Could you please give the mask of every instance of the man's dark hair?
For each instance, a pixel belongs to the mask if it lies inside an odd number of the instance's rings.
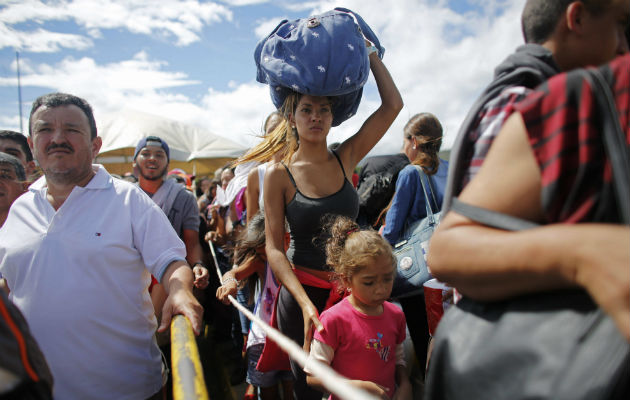
[[[28,162],[32,161],[33,159],[32,153],[28,144],[27,138],[22,134],[18,132],[7,130],[0,130],[0,139],[5,139],[10,140],[18,144],[21,148],[23,153],[25,154],[26,160]]]
[[[33,103],[29,119],[29,135],[32,135],[31,126],[31,120],[33,115],[40,107],[44,106],[49,108],[53,108],[63,106],[74,105],[80,108],[84,113],[88,119],[90,128],[91,138],[94,139],[97,135],[97,130],[92,108],[86,100],[70,94],[62,93],[51,93],[39,97]]]
[[[527,0],[522,14],[521,21],[522,32],[526,43],[532,43],[541,44],[548,40],[556,28],[557,24],[569,5],[577,0]],[[581,0],[588,12],[594,15],[600,15],[609,5],[611,0]]]
[[[22,182],[26,180],[26,176],[24,167],[19,159],[9,154],[0,152],[0,165],[10,165],[14,169],[17,179]]]

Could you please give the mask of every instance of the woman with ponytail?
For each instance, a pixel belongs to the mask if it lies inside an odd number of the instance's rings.
[[[329,215],[343,215],[355,220],[358,212],[358,195],[349,179],[356,165],[382,137],[397,116],[403,105],[400,94],[385,66],[375,51],[369,50],[369,62],[381,99],[381,106],[369,116],[357,133],[346,140],[334,152],[327,148],[327,136],[333,124],[335,106],[340,104],[335,97],[313,96],[296,92],[289,93],[280,109],[283,119],[271,133],[241,161],[263,161],[280,151],[283,160],[267,168],[264,181],[264,206],[266,221],[266,253],[274,274],[282,284],[277,301],[277,325],[282,332],[309,351],[313,330],[322,330],[319,314],[326,306],[331,304],[336,293],[331,282],[332,273],[326,262],[324,243],[318,240],[323,230],[322,217]],[[291,368],[296,379],[294,388],[297,399],[321,399],[321,392],[307,387],[305,374],[297,363],[292,363]],[[291,241],[287,252],[285,250],[285,217],[288,223]],[[265,359],[266,346],[261,362]]]
[[[446,182],[448,163],[437,156],[442,143],[442,127],[437,117],[430,113],[420,113],[413,116],[404,127],[404,139],[403,150],[412,163],[400,171],[397,179],[395,193],[386,215],[384,228],[381,235],[393,246],[397,243],[406,226],[410,225],[426,216],[425,198],[422,187],[420,174],[415,166],[419,166],[429,179],[434,192],[429,194],[430,188],[426,188],[429,199],[435,198],[437,204],[431,204],[433,212],[440,212]],[[426,362],[427,345],[429,337],[424,298],[423,294],[399,299],[404,311],[419,365],[424,366]]]

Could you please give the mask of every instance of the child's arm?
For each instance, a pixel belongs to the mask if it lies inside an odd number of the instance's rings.
[[[411,386],[405,366],[398,364],[396,367],[396,380],[397,388],[396,393],[393,400],[412,400],[412,390]]]
[[[217,289],[216,296],[219,300],[226,304],[229,304],[228,295],[234,296],[237,292],[237,281],[241,280],[256,272],[261,273],[264,269],[264,263],[258,256],[252,256],[245,260],[241,265],[225,273],[222,278],[223,284]]]
[[[327,389],[324,387],[320,378],[311,375],[311,369],[309,365],[318,361],[328,365],[330,365],[334,356],[334,349],[330,346],[314,338],[311,343],[311,347],[308,359],[304,369],[307,375],[306,380],[307,384],[323,392],[327,392]]]
[[[367,381],[357,380],[353,380],[345,379],[348,383],[354,386],[364,390],[384,400],[390,400],[390,398],[387,394],[388,390],[384,387],[377,384],[373,382]],[[323,392],[328,392],[328,390],[324,387],[320,378],[311,375],[307,375],[307,384]],[[411,391],[409,382],[406,383],[409,385],[409,396],[411,395]],[[403,397],[394,397],[397,398],[403,399]],[[407,397],[409,398],[404,399],[411,399],[411,397]]]

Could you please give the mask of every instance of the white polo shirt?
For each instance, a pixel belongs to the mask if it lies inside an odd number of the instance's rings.
[[[153,201],[134,185],[111,177],[101,165],[93,165],[96,174],[85,187],[75,187],[61,207],[56,212],[46,198],[46,179],[42,177],[30,186],[29,191],[15,201],[0,232],[0,270],[11,290],[11,298],[23,313],[51,368],[54,378],[54,398],[61,399],[147,399],[162,387],[160,354],[154,338],[157,323],[148,291],[151,273],[160,281],[167,266],[175,260],[185,260],[185,246],[175,233],[164,213]]]

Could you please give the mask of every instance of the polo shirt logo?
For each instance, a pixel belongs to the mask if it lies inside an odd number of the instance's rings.
[[[100,237],[101,235],[101,233],[100,232],[96,232],[95,235],[95,236]]]

